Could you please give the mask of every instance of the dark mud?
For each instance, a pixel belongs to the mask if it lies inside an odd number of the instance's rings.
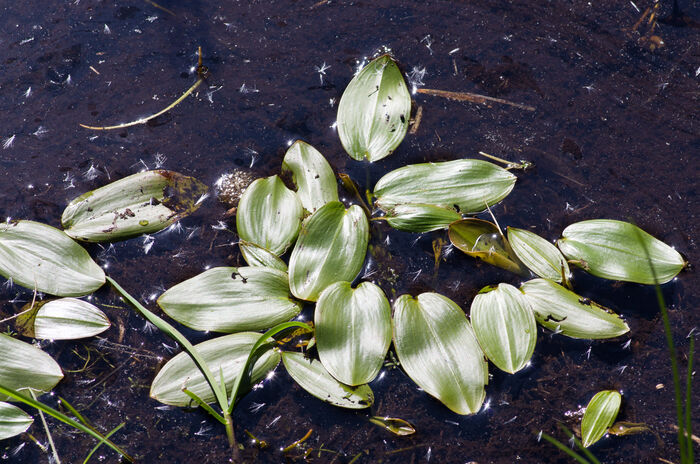
[[[90,0],[42,2],[34,0],[3,5],[0,20],[0,180],[0,216],[37,220],[56,226],[67,201],[84,192],[147,167],[175,170],[213,185],[220,176],[237,168],[250,168],[256,177],[277,173],[288,142],[301,138],[320,149],[337,172],[347,172],[364,190],[390,170],[408,163],[475,157],[478,151],[534,162],[537,168],[521,175],[512,194],[494,209],[502,225],[529,228],[552,240],[570,223],[592,217],[631,220],[684,253],[691,263],[700,263],[698,205],[698,10],[695,2],[662,2],[659,23],[653,33],[646,22],[632,29],[650,2],[632,2],[370,1],[161,2],[174,16],[144,1],[103,2]],[[651,434],[605,439],[592,449],[604,463],[658,463],[660,458],[678,461],[671,373],[660,316],[651,287],[603,281],[576,271],[575,287],[579,292],[625,315],[632,336],[609,342],[572,341],[541,331],[531,368],[511,377],[495,370],[487,392],[489,408],[470,418],[455,415],[418,389],[401,371],[388,369],[372,386],[377,400],[371,413],[340,411],[313,398],[296,386],[282,369],[243,399],[236,411],[236,433],[250,462],[301,462],[304,449],[283,455],[278,451],[311,430],[309,462],[383,462],[569,463],[569,459],[535,437],[540,429],[565,439],[555,428],[558,420],[574,428],[580,419],[572,415],[598,390],[612,388],[625,392],[620,419],[646,423],[660,434],[661,444]],[[148,397],[148,388],[162,360],[172,356],[174,342],[145,328],[143,320],[105,288],[94,295],[116,325],[101,340],[45,344],[67,372],[55,392],[75,404],[103,431],[127,423],[113,438],[144,463],[228,462],[225,430],[201,412],[161,407]],[[534,112],[501,105],[463,103],[417,94],[414,105],[424,107],[420,126],[391,157],[369,166],[351,160],[343,151],[333,127],[339,98],[361,60],[388,48],[416,85],[445,90],[476,92],[536,107]],[[212,266],[244,263],[234,243],[233,222],[223,217],[226,208],[212,197],[177,230],[89,250],[112,277],[154,309],[154,298],[169,287]],[[446,294],[466,309],[481,286],[503,282],[519,283],[513,276],[452,251],[433,274],[432,240],[446,234],[413,235],[377,226],[372,275],[390,296],[432,290]],[[699,325],[700,285],[692,270],[664,287],[684,369],[690,331]],[[195,82],[196,48],[202,45],[211,76],[192,98],[147,125],[109,132],[87,131],[77,124],[106,125],[129,121],[160,111]],[[94,441],[52,422],[54,438],[64,463],[82,462]],[[47,462],[49,458],[24,435],[0,443],[0,461],[19,463]],[[408,419],[419,431],[411,437],[397,438],[367,422],[369,413]],[[2,286],[0,319],[15,313],[32,294],[22,288]],[[244,429],[271,445],[262,451],[250,445]],[[698,431],[698,390],[694,388],[695,427]],[[30,431],[44,442],[44,433],[37,422]],[[113,453],[102,450],[103,462],[117,462]],[[651,51],[654,34],[663,40],[664,46]],[[206,336],[187,331],[195,342]]]

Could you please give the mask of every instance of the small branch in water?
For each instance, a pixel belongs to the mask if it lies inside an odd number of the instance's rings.
[[[421,88],[416,91],[420,93],[433,96],[437,96],[455,101],[478,103],[484,103],[491,102],[503,104],[529,111],[535,111],[535,107],[517,103],[503,99],[467,92],[456,92],[433,89]]]
[[[172,16],[176,16],[176,14],[172,11],[162,6],[151,0],[145,0],[146,2],[159,9],[163,11],[172,15]]]
[[[282,450],[283,453],[286,453],[297,447],[305,441],[310,437],[313,431],[313,429],[309,429],[308,431],[303,437],[296,441],[291,444]]]
[[[423,108],[422,106],[418,106],[414,120],[413,118],[411,129],[409,130],[409,134],[414,135],[415,135],[420,125],[422,118]]]

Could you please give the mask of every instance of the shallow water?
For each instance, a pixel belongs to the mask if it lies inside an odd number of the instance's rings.
[[[161,2],[174,16],[144,1],[104,2],[85,0],[47,3],[34,0],[3,7],[0,17],[0,217],[37,220],[56,226],[67,202],[84,192],[143,169],[161,167],[193,176],[212,186],[222,174],[246,167],[257,177],[277,174],[288,143],[300,138],[312,144],[328,158],[335,171],[348,173],[364,190],[388,171],[406,164],[477,156],[477,151],[534,162],[536,169],[520,174],[513,193],[493,209],[501,225],[527,228],[554,240],[569,223],[594,218],[630,220],[682,252],[691,263],[699,262],[697,205],[698,9],[692,2],[679,2],[680,13],[664,1],[654,33],[663,39],[664,47],[651,51],[649,24],[633,27],[650,1],[593,5],[583,2],[436,1],[432,2],[369,1]],[[245,456],[258,462],[302,461],[303,449],[283,456],[279,450],[313,430],[305,445],[314,448],[307,462],[353,462],[546,463],[570,462],[535,436],[541,430],[564,439],[555,426],[560,421],[573,428],[580,420],[572,415],[598,390],[613,388],[625,392],[620,419],[646,423],[660,434],[662,445],[651,434],[605,439],[592,450],[605,463],[678,461],[672,381],[660,314],[650,287],[604,281],[575,271],[575,290],[624,315],[632,336],[606,342],[573,341],[541,331],[531,368],[511,377],[492,368],[487,407],[475,416],[459,417],[422,392],[398,369],[388,369],[372,385],[377,400],[370,413],[339,410],[305,394],[279,366],[274,377],[244,398],[236,410],[236,437],[246,445]],[[100,340],[46,344],[65,370],[81,370],[87,350],[92,354],[86,370],[67,374],[56,390],[103,430],[127,423],[113,438],[144,463],[226,462],[229,455],[223,428],[200,412],[161,407],[148,397],[148,387],[163,358],[172,357],[174,342],[146,328],[142,319],[104,288],[95,295],[115,326]],[[340,96],[361,61],[389,49],[415,86],[485,94],[536,107],[534,113],[509,106],[460,103],[420,94],[413,97],[423,113],[421,124],[388,159],[369,165],[352,161],[343,151],[333,127]],[[243,264],[232,233],[233,222],[223,217],[226,208],[212,196],[196,213],[182,221],[182,228],[89,250],[112,277],[150,306],[163,290],[212,266]],[[368,271],[389,296],[427,291],[441,292],[466,308],[483,285],[520,281],[507,272],[481,264],[453,250],[433,273],[432,240],[447,234],[410,235],[378,224],[378,250]],[[664,287],[684,369],[688,346],[687,334],[698,325],[700,286],[692,270]],[[167,106],[195,81],[196,48],[201,45],[211,76],[192,98],[147,125],[109,132],[87,131],[77,124],[115,124],[143,117]],[[63,462],[80,462],[95,443],[60,425],[51,426]],[[48,458],[25,436],[0,442],[0,460],[16,463],[46,462]],[[369,415],[390,415],[410,421],[419,432],[409,437],[395,437],[367,422]],[[19,310],[32,293],[4,285],[0,291],[0,320]],[[248,444],[244,429],[271,445],[262,451]],[[37,423],[30,431],[43,442],[45,434]],[[103,450],[105,462],[116,462],[115,454]],[[207,336],[187,331],[194,342]]]

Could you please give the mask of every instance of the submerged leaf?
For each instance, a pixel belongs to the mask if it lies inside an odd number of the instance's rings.
[[[22,220],[14,222],[0,224],[0,275],[10,279],[18,285],[41,292],[59,296],[81,296],[91,293],[103,285],[105,281],[105,273],[92,259],[86,250],[61,231],[48,225]]]
[[[584,447],[589,447],[603,437],[616,418],[621,404],[621,396],[619,392],[611,390],[604,390],[596,394],[591,400],[586,408],[581,425],[581,439]]]
[[[462,159],[453,161],[408,165],[390,172],[382,177],[375,186],[374,192],[377,206],[386,211],[401,204],[428,204],[448,208],[456,208],[459,213],[466,214],[480,212],[504,199],[514,187],[516,177],[506,170],[487,161],[471,159]]]
[[[508,284],[501,283],[496,288],[490,287],[482,289],[472,302],[470,313],[470,317],[473,329],[481,347],[488,358],[500,369],[510,373],[515,373],[527,365],[534,351],[537,337],[537,329],[534,315],[524,295],[516,288]]]
[[[353,289],[350,282],[337,282],[325,288],[318,300],[315,313],[315,334],[319,357],[324,366],[336,379],[348,385],[358,385],[371,382],[376,376],[381,368],[391,341],[391,308],[382,290],[375,284],[365,281]]]
[[[61,220],[66,233],[73,238],[84,241],[95,242],[110,240],[120,240],[138,235],[156,232],[195,211],[203,194],[207,192],[207,187],[196,179],[175,172],[163,170],[156,170],[137,173],[81,195],[70,202],[64,211]]]
[[[488,382],[488,368],[484,355],[462,310],[450,299],[435,293],[424,293],[415,298],[409,295],[401,295],[394,303],[394,345],[401,365],[409,377],[425,391],[439,400],[457,414],[474,414],[480,409],[485,397],[484,387]]]
[[[291,171],[297,190],[297,194],[304,208],[312,213],[325,204],[332,201],[338,201],[338,189],[336,179],[332,169],[321,153],[312,146],[302,141],[296,141],[288,150],[283,160],[282,171]]]
[[[282,359],[285,367],[292,378],[305,390],[312,395],[335,406],[352,409],[363,409],[372,405],[374,401],[374,395],[369,385],[349,386],[337,381],[324,367],[320,361],[307,359],[301,352],[283,352]]]
[[[535,279],[524,283],[521,288],[534,312],[538,323],[553,331],[573,338],[590,339],[600,339],[613,338],[629,332],[629,327],[620,317],[611,310],[601,306],[568,290],[557,283],[544,279]]]
[[[384,417],[378,416],[374,416],[369,419],[370,422],[383,428],[399,436],[405,436],[410,435],[416,432],[415,428],[408,422],[399,418]]]
[[[496,225],[487,221],[471,218],[466,218],[453,223],[449,227],[448,235],[452,244],[466,254],[507,270],[521,275],[526,274],[526,270],[522,266],[510,247],[508,241],[504,239]]]
[[[196,330],[208,330],[220,332],[233,332],[249,330],[262,330],[291,319],[301,311],[301,304],[290,298],[287,273],[275,269],[260,267],[217,267],[208,270],[169,289],[158,299],[158,303],[166,314],[181,323]]]
[[[51,356],[30,344],[15,339],[7,335],[0,333],[0,373],[0,379],[3,386],[15,390],[24,390],[30,388],[36,391],[48,392],[64,377],[61,369]],[[8,399],[0,395],[0,401]]]
[[[85,338],[93,336],[103,332],[110,327],[110,323],[106,315],[97,307],[83,300],[72,298],[63,298],[55,300],[45,301],[35,304],[33,309],[19,316],[16,321],[16,327],[23,335],[39,339],[58,340],[65,340]]]
[[[547,279],[558,282],[562,282],[562,276],[568,281],[570,274],[568,263],[557,247],[548,241],[534,233],[526,230],[508,227],[507,232],[508,240],[515,254],[520,260],[524,264],[533,272],[538,276]]]
[[[27,414],[21,409],[11,404],[3,402],[0,402],[0,440],[12,437],[20,434],[27,430],[33,422],[33,418]]]
[[[191,406],[192,401],[190,397],[181,390],[185,388],[198,396],[206,403],[211,403],[216,400],[215,396],[200,370],[189,355],[185,352],[181,352],[166,363],[157,375],[151,386],[150,396],[162,403],[177,406]],[[236,379],[240,374],[251,350],[260,337],[261,333],[249,332],[242,332],[212,339],[193,346],[209,367],[215,378],[219,383],[223,373],[223,382],[227,391],[231,390]],[[257,360],[253,366],[251,377],[251,384],[258,382],[279,364],[280,356],[279,351],[272,349],[274,340],[270,339],[270,344]]]
[[[411,98],[400,70],[392,58],[387,55],[383,55],[366,65],[349,83],[342,96],[338,107],[337,122],[338,135],[345,150],[353,158],[360,161],[367,159],[372,162],[382,159],[392,153],[404,138],[408,128],[411,108]]]
[[[369,235],[369,225],[366,217],[360,206],[354,205],[347,209],[339,202],[329,202],[305,220],[297,242],[291,254],[289,265],[289,275],[290,287],[293,295],[303,300],[316,301],[321,292],[331,284],[340,281],[352,281],[360,271],[364,262]]]
[[[279,257],[268,250],[253,243],[243,240],[239,240],[239,248],[244,259],[250,266],[267,267],[285,272],[287,272],[287,264]]]
[[[564,231],[558,245],[564,255],[575,262],[593,275],[607,279],[634,282],[644,284],[663,284],[674,278],[687,264],[679,253],[672,248],[631,223],[614,220],[599,219],[579,222],[568,226]],[[655,282],[652,266],[658,280]]]
[[[433,205],[423,204],[402,204],[388,209],[384,217],[390,226],[396,229],[412,232],[421,233],[428,232],[440,229],[446,229],[453,222],[461,219],[463,217],[458,212],[451,208],[446,208]]]

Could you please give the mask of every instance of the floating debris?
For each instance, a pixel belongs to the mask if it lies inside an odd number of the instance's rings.
[[[416,89],[417,93],[420,93],[433,96],[437,96],[451,100],[457,101],[477,103],[484,103],[491,102],[503,104],[529,111],[535,111],[535,107],[513,102],[503,99],[467,92],[457,92],[432,89]]]

